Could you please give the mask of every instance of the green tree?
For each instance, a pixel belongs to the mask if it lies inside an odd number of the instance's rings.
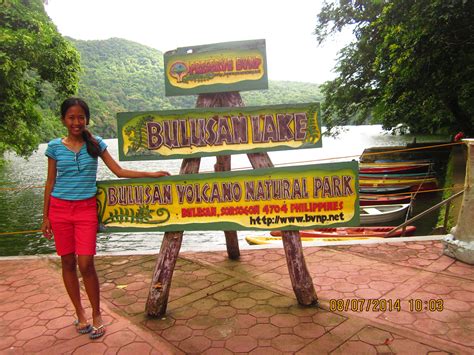
[[[346,27],[351,27],[356,39],[341,50],[336,69],[340,76],[322,86],[325,99],[325,123],[330,128],[341,124],[366,122],[381,123],[386,130],[401,124],[408,126],[413,133],[454,132],[461,129],[468,134],[474,134],[474,0],[409,0],[399,1],[377,0],[341,0],[336,3],[325,3],[318,17],[315,33],[319,43]]]
[[[78,52],[59,33],[45,12],[43,2],[39,0],[3,0],[0,9],[0,159],[6,151],[13,151],[22,156],[27,157],[37,148],[40,138],[48,128],[57,129],[57,123],[51,122],[51,112],[42,99],[47,95],[50,103],[52,98],[63,98],[76,92],[80,69]]]
[[[79,84],[79,96],[87,101],[91,109],[91,130],[104,138],[117,138],[116,123],[116,116],[117,112],[132,111],[169,110],[175,109],[194,108],[196,103],[196,95],[166,97],[164,91],[164,75],[163,52],[125,39],[115,38],[104,40],[77,40],[69,38],[71,42],[80,53],[82,72]],[[310,83],[270,81],[268,90],[261,90],[242,92],[243,100],[247,106],[321,101],[322,96],[318,84]]]

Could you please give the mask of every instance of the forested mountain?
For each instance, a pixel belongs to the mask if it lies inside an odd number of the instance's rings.
[[[92,131],[106,138],[116,137],[116,127],[115,118],[117,112],[132,111],[178,109],[195,107],[196,96],[187,96],[165,97],[164,90],[164,80],[163,53],[155,49],[127,40],[116,38],[105,40],[84,41],[68,38],[81,54],[81,65],[83,70],[79,84],[79,96],[83,97],[89,103],[94,124]],[[268,90],[242,92],[242,97],[246,106],[257,105],[264,105],[321,101],[322,96],[317,84],[294,82],[270,81]]]

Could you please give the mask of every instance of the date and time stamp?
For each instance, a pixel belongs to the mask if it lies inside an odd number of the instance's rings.
[[[429,299],[425,300],[416,298],[403,300],[399,299],[329,299],[329,311],[349,312],[347,311],[356,312],[399,312],[403,311],[416,312],[442,312],[444,309],[444,304],[443,299]]]

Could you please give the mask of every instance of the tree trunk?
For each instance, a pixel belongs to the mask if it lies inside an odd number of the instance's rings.
[[[465,136],[471,136],[474,132],[472,123],[471,118],[467,112],[460,106],[458,96],[452,96],[445,99],[444,102],[446,106],[452,113],[458,125],[460,131],[464,132]]]

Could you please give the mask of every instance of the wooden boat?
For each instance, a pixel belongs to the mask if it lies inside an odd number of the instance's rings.
[[[416,179],[435,178],[435,175],[432,173],[395,173],[391,174],[385,173],[359,173],[359,178],[362,179]]]
[[[391,185],[409,185],[409,186],[422,184],[433,183],[437,183],[437,178],[398,178],[368,178],[360,179],[359,184],[361,186],[368,186]]]
[[[412,163],[407,161],[405,162],[379,163],[359,163],[359,169],[360,173],[416,173],[428,172],[432,164],[428,162],[420,163]]]
[[[360,223],[367,225],[387,222],[391,221],[396,220],[403,217],[407,214],[410,204],[400,204],[382,205],[364,206],[360,206]]]
[[[302,238],[309,238],[313,239],[320,238],[346,238],[373,237],[382,238],[395,227],[391,226],[376,227],[370,226],[365,227],[347,227],[325,228],[298,231]],[[416,230],[416,226],[407,226],[403,235],[412,235]],[[392,237],[398,237],[402,235],[402,229],[399,229],[389,236]],[[281,236],[282,231],[271,231],[270,234],[274,237]]]
[[[384,205],[393,204],[397,204],[410,203],[411,199],[411,195],[394,195],[396,196],[389,195],[367,194],[359,194],[359,202],[360,206]]]
[[[409,160],[401,158],[395,158],[393,159],[378,159],[371,162],[371,163],[382,164],[406,164],[410,165],[419,164],[424,164],[429,163],[427,164],[432,164],[435,162],[431,159],[409,159]],[[361,161],[364,162],[363,158]]]
[[[359,184],[360,188],[371,187],[387,187],[406,186],[410,186],[410,191],[419,191],[435,189],[437,188],[437,178],[427,178],[425,179],[359,179]]]
[[[282,238],[278,236],[246,236],[245,239],[249,245],[267,245],[272,244],[282,246]],[[335,237],[321,238],[317,237],[315,238],[311,238],[301,237],[301,241],[304,243],[313,242],[336,242],[349,241],[362,240],[383,239],[378,237]]]
[[[403,185],[399,186],[376,186],[378,187],[370,186],[359,186],[359,191],[362,195],[362,193],[371,194],[388,194],[403,193],[410,192],[411,190],[411,186],[407,185]]]

